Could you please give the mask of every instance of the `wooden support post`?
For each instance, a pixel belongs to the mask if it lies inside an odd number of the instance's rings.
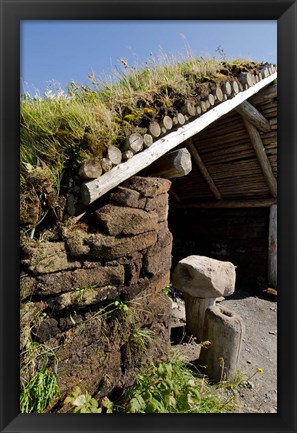
[[[268,158],[266,154],[264,146],[260,135],[257,129],[249,122],[243,117],[242,118],[250,138],[251,143],[254,149],[259,163],[263,173],[265,177],[271,193],[274,198],[278,197],[277,196],[277,182],[275,178]]]
[[[235,108],[235,112],[236,111],[258,129],[261,131],[265,132],[269,132],[271,129],[270,125],[267,119],[254,107],[248,101],[245,101],[241,104],[237,106],[239,107]]]
[[[214,195],[217,200],[221,200],[222,196],[220,192],[216,186],[213,180],[203,162],[196,148],[191,139],[190,138],[187,142],[187,144],[188,148],[195,162],[200,170],[208,185],[210,189]]]
[[[192,169],[191,156],[189,152],[185,147],[176,151],[170,152],[163,156],[150,166],[148,170],[148,174],[152,176],[157,176],[167,178],[169,179],[178,177],[182,177],[188,174]]]
[[[270,207],[269,220],[269,227],[268,248],[268,282],[273,288],[277,289],[277,205],[275,204]]]
[[[263,132],[269,132],[271,129],[269,122],[255,107],[247,101],[244,101],[243,103],[238,106],[235,110],[243,117],[247,120],[258,129]]]

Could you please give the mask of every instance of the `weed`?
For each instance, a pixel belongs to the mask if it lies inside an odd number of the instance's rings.
[[[36,373],[26,385],[21,392],[20,399],[20,409],[22,413],[42,413],[44,410],[50,403],[53,398],[59,395],[59,389],[56,378],[55,374],[47,369],[43,370]]]
[[[130,343],[134,345],[139,350],[137,351],[142,351],[146,349],[150,342],[153,340],[155,333],[149,329],[145,328],[139,328],[135,327],[132,331],[130,335]]]
[[[73,413],[102,413],[103,409],[107,413],[112,413],[112,409],[113,405],[111,401],[107,397],[103,397],[100,403],[100,408],[97,400],[93,398],[88,392],[82,393],[80,388],[77,385],[73,390],[71,395],[67,396],[64,401],[64,405],[70,403],[74,408]]]
[[[133,386],[123,397],[117,408],[119,412],[140,413],[220,413],[233,411],[234,407],[230,399],[223,401],[216,395],[213,388],[208,385],[206,379],[197,373],[190,370],[177,351],[168,361],[151,364],[148,368],[138,375]]]

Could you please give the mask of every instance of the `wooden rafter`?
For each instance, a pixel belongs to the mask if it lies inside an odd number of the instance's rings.
[[[274,98],[277,97],[277,80],[275,80],[273,84],[270,85],[265,88],[259,93],[255,95],[254,95],[248,100],[252,103],[262,103]]]
[[[215,209],[222,208],[220,209],[227,208],[252,208],[269,207],[277,202],[275,199],[270,198],[268,199],[264,199],[242,200],[229,200],[213,201],[201,202],[183,203],[179,203],[173,204],[173,207],[178,208],[186,208],[209,209],[213,208]]]
[[[221,200],[222,196],[220,192],[214,182],[212,178],[202,160],[192,140],[190,138],[187,142],[187,146],[190,153],[191,153],[192,157],[204,178],[209,188],[210,189],[217,200]]]
[[[234,109],[243,117],[253,125],[259,130],[263,132],[268,132],[272,129],[271,128],[269,121],[250,103],[248,101],[244,101],[243,103],[238,106],[238,107]]]
[[[249,122],[243,117],[242,118],[245,126],[249,135],[251,144],[255,151],[257,158],[270,190],[271,194],[275,199],[277,196],[277,182],[272,170],[270,163],[268,158],[260,135],[257,129]]]

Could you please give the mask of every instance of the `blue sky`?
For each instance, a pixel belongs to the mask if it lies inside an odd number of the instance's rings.
[[[56,82],[64,89],[71,80],[81,84],[88,84],[88,75],[92,70],[96,76],[102,77],[110,75],[115,68],[121,68],[119,60],[124,57],[130,66],[143,65],[150,57],[152,53],[156,57],[163,54],[177,56],[184,55],[189,49],[194,56],[214,57],[221,58],[217,50],[220,46],[228,59],[239,57],[247,57],[257,61],[277,62],[277,21],[93,21],[64,21],[21,21],[21,91],[28,91],[33,95],[37,92],[42,94]]]

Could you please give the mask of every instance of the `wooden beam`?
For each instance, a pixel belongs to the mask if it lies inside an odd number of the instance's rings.
[[[182,208],[186,209],[190,208],[197,209],[217,209],[222,208],[220,209],[229,208],[256,208],[269,207],[277,202],[275,199],[270,198],[268,199],[263,199],[233,200],[210,201],[206,202],[179,203],[172,204],[172,207],[177,208]]]
[[[215,121],[232,110],[243,102],[269,84],[277,78],[277,72],[262,80],[245,91],[239,93],[231,99],[224,101],[196,119],[168,134],[155,142],[147,149],[133,156],[134,157],[121,164],[116,166],[98,178],[83,184],[81,187],[81,204],[77,207],[81,208],[93,202],[100,197],[126,180],[151,164],[163,155],[173,149],[180,144],[198,133]]]
[[[247,120],[258,129],[263,132],[268,132],[272,129],[271,128],[269,121],[251,104],[247,101],[244,101],[243,103],[238,106],[235,110],[243,117]]]
[[[169,190],[169,193],[176,202],[181,203],[182,203],[182,201],[178,194],[175,191],[172,186],[171,186]]]
[[[188,174],[192,170],[192,166],[191,155],[185,147],[181,149],[170,152],[163,156],[151,165],[148,169],[147,174],[153,176],[157,176],[170,179],[178,177],[182,177]]]
[[[273,288],[277,288],[277,205],[273,204],[270,208],[269,221],[269,227],[268,248],[268,282]]]
[[[274,80],[276,81],[272,84],[263,89],[262,91],[255,95],[250,98],[250,102],[254,104],[255,103],[262,103],[266,102],[271,99],[273,99],[277,97],[277,80]]]
[[[187,142],[187,145],[193,159],[198,167],[206,182],[209,188],[210,189],[217,200],[221,200],[222,196],[220,192],[216,186],[212,178],[204,164],[192,140],[190,138]]]
[[[242,118],[250,138],[250,141],[254,149],[259,163],[268,185],[271,193],[273,197],[277,198],[277,182],[274,175],[268,158],[266,154],[264,146],[260,135],[257,129],[249,122],[243,117]]]

